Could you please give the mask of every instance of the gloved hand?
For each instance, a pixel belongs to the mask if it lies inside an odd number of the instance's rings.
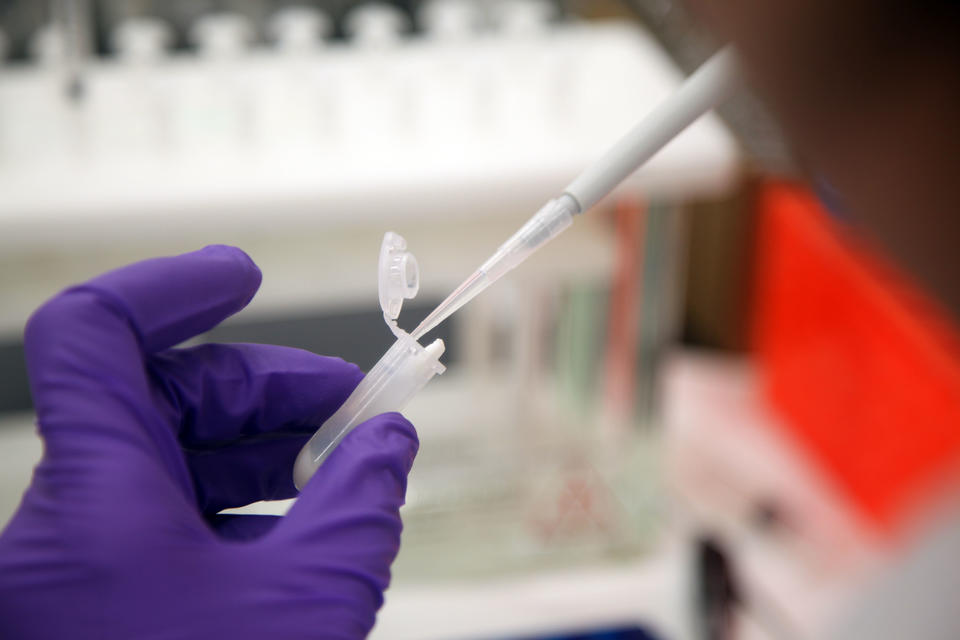
[[[59,294],[32,316],[25,333],[26,358],[45,452],[19,510],[0,537],[0,638],[174,639],[363,638],[372,627],[399,543],[406,477],[418,448],[415,430],[400,414],[383,414],[354,430],[317,472],[285,518],[213,515],[225,508],[296,495],[291,476],[294,458],[312,431],[341,404],[363,375],[355,365],[293,349],[251,345],[209,345],[177,350],[169,347],[207,330],[248,304],[260,284],[260,271],[242,251],[216,245],[188,255],[144,261],[107,274]]]

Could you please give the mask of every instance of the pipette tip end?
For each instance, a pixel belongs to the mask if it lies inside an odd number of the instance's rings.
[[[411,336],[418,341],[427,333],[436,327],[483,290],[486,286],[477,286],[487,277],[483,270],[478,270],[469,277],[442,302],[411,332]]]

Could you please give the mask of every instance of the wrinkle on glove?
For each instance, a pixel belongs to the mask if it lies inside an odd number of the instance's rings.
[[[336,410],[363,377],[356,365],[294,349],[259,345],[206,345],[180,350],[174,346],[209,329],[248,304],[262,281],[259,269],[240,249],[213,245],[191,254],[145,261],[109,273],[59,294],[33,314],[25,331],[25,352],[44,454],[17,513],[0,536],[0,638],[174,639],[363,638],[373,626],[399,545],[402,526],[398,512],[419,441],[411,424],[397,413],[378,416],[355,429],[319,469],[286,517],[218,515],[219,510],[261,500],[293,497],[292,462],[312,431]]]

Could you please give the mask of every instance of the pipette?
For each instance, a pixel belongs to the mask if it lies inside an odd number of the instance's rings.
[[[414,340],[418,340],[504,275],[523,262],[534,252],[572,224],[573,217],[590,209],[682,131],[725,98],[736,85],[737,67],[733,51],[728,47],[715,54],[687,79],[679,89],[648,114],[601,158],[572,181],[557,198],[550,200],[538,211],[485,262],[428,315],[411,334]]]

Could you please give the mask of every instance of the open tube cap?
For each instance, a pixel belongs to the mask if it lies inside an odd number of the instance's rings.
[[[380,306],[386,317],[395,321],[400,313],[404,299],[413,299],[419,291],[420,277],[418,264],[413,254],[407,251],[407,243],[403,237],[393,232],[386,232],[381,247],[378,271],[378,286]]]

